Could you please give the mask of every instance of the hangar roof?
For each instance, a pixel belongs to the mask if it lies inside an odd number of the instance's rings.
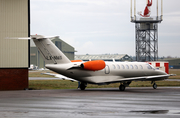
[[[96,55],[92,55],[86,54],[88,55],[75,55],[75,60],[90,60],[88,59],[95,60],[113,60],[111,59],[120,60],[131,60],[131,58],[126,54],[104,54],[100,55],[102,54]]]

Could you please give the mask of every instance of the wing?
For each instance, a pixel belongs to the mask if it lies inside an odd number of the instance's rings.
[[[163,75],[149,76],[138,77],[128,78],[124,78],[120,80],[120,82],[127,81],[157,81],[161,80],[168,79],[169,76],[173,76],[171,75],[170,75],[166,74],[168,75]]]
[[[78,82],[78,81],[71,78],[69,78],[65,76],[59,74],[47,73],[40,73],[43,74],[53,76],[60,79],[65,80],[69,80],[73,82]]]
[[[148,76],[140,77],[130,78],[126,78],[128,79],[134,81],[132,80],[137,81],[157,81],[166,79],[170,76],[168,75],[157,75],[155,76]]]
[[[171,75],[166,74],[168,75],[163,75],[151,76],[147,76],[137,77],[127,78],[117,77],[116,80],[110,81],[102,82],[96,83],[101,85],[102,84],[106,84],[115,83],[122,82],[137,81],[158,81],[166,79],[170,76],[173,76]]]

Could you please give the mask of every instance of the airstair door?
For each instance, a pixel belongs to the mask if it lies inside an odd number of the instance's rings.
[[[106,65],[105,70],[105,74],[109,74],[110,73],[110,69],[108,65]]]

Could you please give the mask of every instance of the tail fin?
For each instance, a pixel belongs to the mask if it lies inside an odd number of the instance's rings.
[[[41,54],[43,58],[44,59],[46,64],[58,64],[71,63],[71,61],[60,51],[50,39],[40,35],[31,35],[32,38],[37,48]]]

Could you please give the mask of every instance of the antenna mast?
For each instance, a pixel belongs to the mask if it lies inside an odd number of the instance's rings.
[[[158,23],[161,23],[163,19],[163,5],[162,1],[164,0],[161,0],[161,16],[159,16],[159,1],[157,0],[154,2],[156,0],[147,0],[147,3],[143,14],[142,12],[138,12],[138,16],[136,13],[136,0],[135,0],[131,1],[131,22],[134,23],[135,23],[135,31],[136,49],[136,61],[144,62],[147,61],[157,61],[158,59]],[[151,6],[154,4],[152,3],[156,3],[156,16],[151,16]],[[133,2],[134,1],[134,15],[133,12]]]

